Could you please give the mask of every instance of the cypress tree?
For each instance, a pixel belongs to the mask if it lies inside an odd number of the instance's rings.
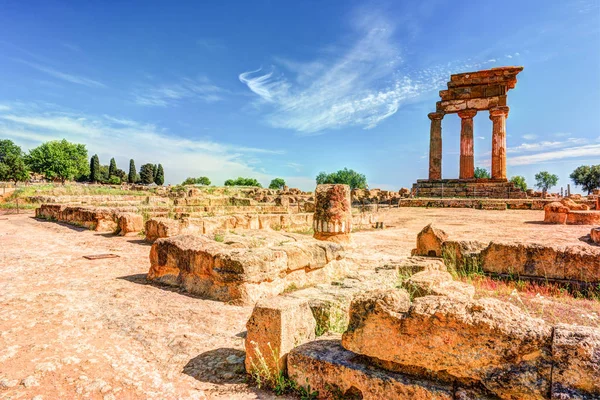
[[[108,178],[109,178],[116,175],[117,169],[116,162],[114,158],[111,158],[109,166],[109,173]]]
[[[164,184],[164,170],[162,166],[162,164],[158,164],[156,176],[154,181],[156,185],[161,186]]]
[[[135,164],[133,159],[130,159],[129,171],[128,176],[128,181],[131,185],[132,184],[136,182],[136,174],[137,176]]]
[[[158,167],[155,163],[153,166],[153,181],[156,180],[158,169]]]
[[[94,183],[96,183],[100,181],[100,167],[99,158],[96,153],[91,159],[90,164],[90,181]]]
[[[154,165],[149,163],[142,165],[140,169],[140,178],[142,183],[145,184],[150,184],[154,182]]]

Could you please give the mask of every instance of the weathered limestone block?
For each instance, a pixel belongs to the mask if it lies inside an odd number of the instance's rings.
[[[595,243],[600,244],[600,228],[592,228],[591,232],[590,233],[591,240]]]
[[[250,246],[247,240],[231,240],[232,235],[227,235],[227,243],[219,242],[205,236],[182,235],[158,240],[153,245],[150,255],[151,267],[147,279],[180,286],[188,292],[219,301],[229,301],[240,304],[252,304],[262,298],[273,296],[283,292],[289,286],[301,287],[323,282],[327,282],[349,274],[355,266],[343,259],[343,248],[338,244],[320,242],[297,235],[272,232],[270,239],[266,240],[258,236]],[[265,231],[244,231],[244,236],[265,235]]]
[[[530,317],[511,304],[494,299],[470,300],[458,297],[430,296],[418,298],[411,304],[388,301],[374,301],[365,294],[354,299],[350,311],[350,324],[341,341],[345,349],[382,361],[385,368],[429,376],[448,381],[467,384],[476,383],[502,399],[546,399],[550,390],[552,328],[542,320]],[[381,293],[377,293],[374,298],[381,299]]]
[[[334,184],[328,184],[324,185],[317,185],[315,193],[316,197],[314,219],[313,217],[314,239],[333,241],[340,243],[346,243],[350,241],[352,226],[352,217],[350,195],[350,189],[348,185]]]
[[[479,256],[482,251],[489,246],[489,243],[485,243],[477,241],[457,241],[445,240],[442,245],[442,255],[447,265],[448,269],[460,272],[465,272],[467,273],[479,271],[480,265]]]
[[[408,291],[412,298],[422,297],[432,295],[438,296],[461,297],[469,299],[473,299],[475,292],[475,288],[471,285],[458,281],[454,281],[450,273],[441,271],[430,270],[417,273],[413,275],[401,284]]]
[[[387,268],[395,268],[400,275],[412,275],[424,271],[442,271],[446,272],[447,270],[443,260],[435,258],[418,256],[410,256],[403,260],[386,265]]]
[[[316,323],[307,299],[301,299],[282,296],[272,298],[260,301],[255,306],[251,316],[246,325],[247,333],[245,341],[246,356],[245,363],[247,373],[266,365],[274,374],[286,369],[287,354],[295,347],[315,338]]]
[[[429,381],[375,367],[365,359],[359,357],[354,353],[343,348],[338,339],[328,339],[313,341],[296,347],[289,353],[287,361],[288,374],[298,385],[303,387],[310,386],[310,390],[318,392],[320,399],[360,399],[369,400],[392,399],[431,400],[454,400],[452,384]]]
[[[119,235],[124,236],[136,234],[144,229],[144,224],[142,215],[134,213],[122,213],[118,215]]]
[[[567,216],[566,224],[571,225],[596,225],[600,224],[600,211],[593,211],[570,211]]]
[[[569,208],[560,202],[552,202],[545,206],[544,209],[545,213],[544,222],[548,223],[559,224],[566,224],[567,219],[567,215],[569,212]]]
[[[562,198],[560,202],[570,210],[577,211],[585,211],[590,209],[589,205],[577,203],[570,198]]]
[[[179,234],[181,227],[180,221],[167,218],[152,218],[146,221],[145,227],[146,241],[153,242],[159,238],[164,238],[174,236]]]
[[[62,211],[67,207],[59,204],[43,204],[35,210],[36,218],[39,218],[55,220],[61,220],[61,215]]]
[[[430,223],[417,235],[417,246],[415,250],[413,250],[413,255],[421,256],[442,257],[442,244],[447,238],[447,234],[443,230],[434,228]]]
[[[543,277],[550,279],[564,279],[577,280],[585,282],[595,282],[600,281],[600,258],[597,250],[588,246],[573,246],[563,249],[544,245],[532,244],[499,243],[493,242],[482,252],[480,257],[481,267],[484,272]]]
[[[552,348],[554,363],[552,378],[552,399],[600,399],[600,329],[596,328],[563,324],[558,324],[554,329]]]

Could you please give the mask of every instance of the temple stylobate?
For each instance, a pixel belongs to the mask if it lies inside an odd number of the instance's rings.
[[[522,71],[523,67],[512,66],[452,75],[446,90],[440,91],[441,100],[436,103],[436,111],[428,115],[431,121],[430,135],[429,180],[419,180],[415,186],[416,195],[438,197],[440,188],[446,187],[447,194],[451,194],[454,187],[457,196],[477,197],[477,187],[467,183],[478,183],[480,188],[484,185],[492,190],[479,190],[479,197],[506,197],[505,192],[513,193],[514,197],[520,197],[519,190],[508,184],[506,170],[506,121],[509,111],[507,104],[507,93],[516,86],[518,74]],[[491,180],[475,180],[473,118],[481,111],[488,111],[492,121]],[[442,179],[442,121],[446,115],[456,113],[461,118],[459,179]]]

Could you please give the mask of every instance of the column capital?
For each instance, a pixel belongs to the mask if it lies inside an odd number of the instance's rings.
[[[443,118],[445,114],[444,112],[433,112],[428,114],[429,119],[433,121],[434,120],[439,120],[443,119]]]
[[[473,109],[465,109],[467,110],[458,111],[458,116],[462,119],[471,119],[476,116],[477,112],[477,110]]]
[[[497,116],[502,116],[507,117],[509,112],[509,107],[507,106],[498,106],[489,109],[490,117],[490,119]]]

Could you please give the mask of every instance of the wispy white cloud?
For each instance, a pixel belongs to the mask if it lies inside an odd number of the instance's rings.
[[[361,17],[354,26],[356,39],[349,47],[322,55],[317,59],[305,62],[293,61],[279,57],[275,58],[276,65],[240,73],[239,78],[258,98],[258,106],[267,107],[266,122],[274,127],[291,129],[305,135],[322,133],[323,130],[355,126],[371,129],[398,111],[401,104],[424,93],[439,89],[448,79],[451,72],[473,69],[495,60],[465,63],[452,63],[416,71],[405,65],[394,35],[395,26],[381,16],[372,14]]]
[[[81,76],[67,73],[59,71],[51,67],[36,63],[20,59],[13,59],[16,61],[26,65],[37,70],[45,73],[58,79],[77,84],[86,86],[91,87],[101,88],[106,87],[106,85],[98,81]]]
[[[537,152],[566,147],[585,144],[588,140],[581,138],[568,138],[567,140],[561,141],[544,141],[532,143],[523,143],[520,145],[514,147],[510,147],[507,149],[507,153]]]
[[[285,152],[279,149],[257,148],[216,142],[208,139],[192,139],[175,136],[159,126],[141,123],[125,118],[110,116],[93,116],[59,110],[44,106],[26,107],[18,104],[5,109],[0,109],[0,137],[8,137],[29,148],[33,147],[44,141],[64,138],[68,140],[86,144],[91,153],[98,153],[104,162],[114,156],[122,167],[132,157],[138,166],[147,162],[162,163],[165,168],[167,181],[177,183],[189,176],[209,176],[215,183],[219,184],[226,179],[238,176],[249,176],[257,178],[265,184],[274,177],[255,168],[253,162],[258,157],[277,157]]]
[[[66,48],[72,51],[76,52],[80,52],[82,51],[80,47],[71,43],[63,42],[61,42],[61,45]]]
[[[597,157],[600,152],[600,143],[580,146],[570,147],[557,150],[510,157],[507,158],[507,164],[511,166],[528,165],[551,161],[555,161],[567,159],[572,159],[584,157]]]
[[[223,95],[227,93],[228,91],[211,83],[207,78],[200,78],[196,79],[184,78],[179,81],[180,82],[163,84],[152,86],[148,85],[144,85],[140,87],[133,92],[134,101],[139,105],[165,107],[178,104],[176,103],[183,99],[199,99],[207,103],[211,103],[223,100]]]
[[[10,110],[10,107],[9,106],[0,104],[0,111],[6,111]]]

